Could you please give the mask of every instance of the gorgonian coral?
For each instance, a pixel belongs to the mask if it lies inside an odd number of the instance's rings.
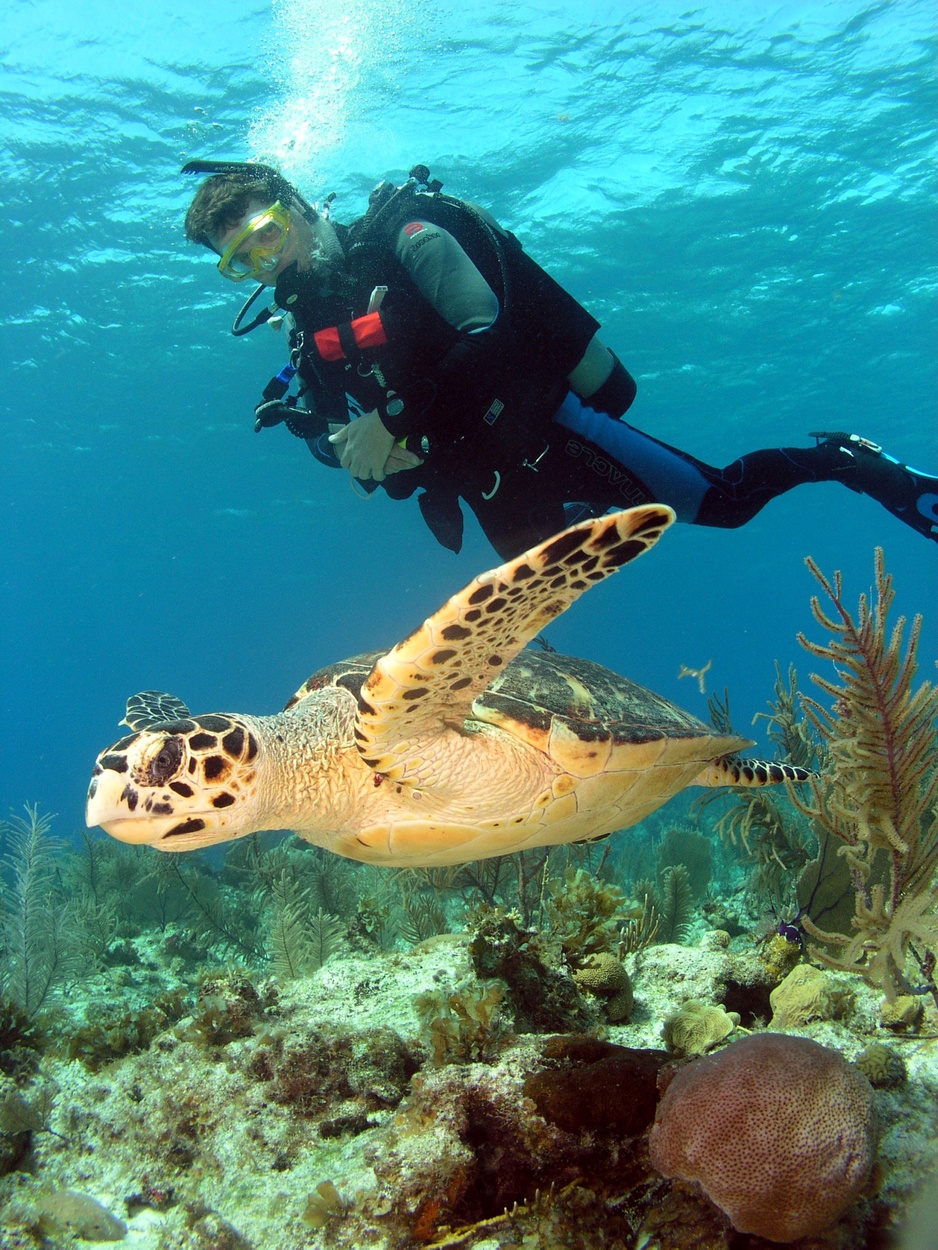
[[[830,765],[811,785],[811,798],[805,802],[792,792],[793,801],[821,832],[838,840],[851,872],[856,899],[852,933],[826,932],[805,916],[804,927],[822,946],[842,950],[839,958],[821,948],[811,952],[824,963],[859,974],[891,996],[909,987],[906,965],[912,954],[928,977],[938,943],[938,765],[938,690],[927,682],[914,686],[921,617],[914,618],[904,647],[905,617],[888,630],[887,620],[894,598],[892,579],[885,571],[882,550],[877,548],[875,598],[861,596],[856,618],[844,606],[840,573],[829,582],[810,559],[807,564],[834,606],[827,612],[815,596],[811,605],[816,620],[834,636],[824,645],[798,637],[809,653],[833,662],[836,680],[812,674],[812,678],[831,701],[831,707],[805,698],[806,710],[827,748]]]

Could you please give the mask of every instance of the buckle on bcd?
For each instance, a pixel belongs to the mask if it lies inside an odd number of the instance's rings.
[[[882,446],[870,440],[857,435],[850,435],[850,443],[855,446],[863,449],[873,454],[878,455],[882,454]]]

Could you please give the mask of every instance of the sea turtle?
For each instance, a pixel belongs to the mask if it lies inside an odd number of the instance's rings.
[[[314,672],[279,714],[261,717],[229,714],[191,715],[184,702],[151,690],[129,699],[125,722],[133,732],[99,754],[88,794],[87,819],[122,841],[152,844],[164,851],[188,850],[263,830],[286,828],[339,855],[382,865],[445,865],[547,845],[595,838],[638,822],[688,785],[763,785],[807,775],[793,766],[736,760],[731,754],[751,743],[737,736],[723,736],[663,698],[594,663],[524,646],[591,586],[651,547],[674,518],[672,510],[656,503],[582,522],[471,582],[394,649],[350,658]]]

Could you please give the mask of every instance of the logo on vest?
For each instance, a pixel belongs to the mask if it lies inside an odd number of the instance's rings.
[[[404,233],[409,236],[412,236],[420,232],[424,229],[424,224],[421,222],[411,222],[404,226]]]

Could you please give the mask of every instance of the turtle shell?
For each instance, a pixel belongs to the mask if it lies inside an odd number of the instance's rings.
[[[667,738],[696,738],[713,736],[714,729],[661,696],[597,663],[545,650],[526,648],[496,677],[473,705],[474,717],[520,736],[547,751],[546,739],[560,728],[584,744],[639,745]],[[362,686],[383,651],[364,653],[324,667],[312,674],[287,706],[328,685],[343,687],[358,698]]]
[[[381,650],[357,655],[334,663],[317,670],[309,677],[286,704],[284,710],[291,708],[311,694],[328,686],[336,686],[349,690],[357,700],[362,686],[377,661],[385,652]]]
[[[614,743],[642,743],[666,736],[688,737],[713,734],[713,728],[654,692],[596,663],[554,652],[529,649],[522,651],[491,684],[475,705],[489,723],[516,723],[534,733],[548,732],[559,721],[584,742],[610,740]]]
[[[687,766],[692,772],[703,763],[748,744],[748,739],[718,736],[713,728],[658,694],[594,662],[556,653],[526,649],[495,679],[473,706],[474,716],[520,738],[547,755],[574,777],[584,778],[623,771],[638,772],[655,766],[660,783],[664,778],[663,766],[674,767],[675,789]]]

